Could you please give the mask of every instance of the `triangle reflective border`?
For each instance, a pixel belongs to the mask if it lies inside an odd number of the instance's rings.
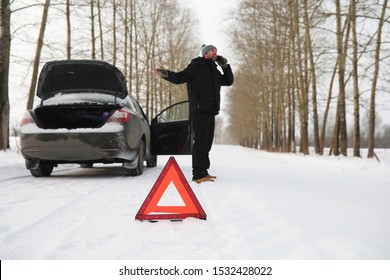
[[[206,220],[206,214],[195,195],[186,179],[176,161],[174,157],[170,157],[164,168],[158,178],[136,215],[135,220],[157,220],[161,219],[170,220],[181,220],[188,217],[192,217]],[[183,206],[159,206],[158,204],[165,191],[166,191],[171,182],[174,184],[185,205]]]

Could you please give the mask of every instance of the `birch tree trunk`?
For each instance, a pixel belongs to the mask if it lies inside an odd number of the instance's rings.
[[[320,153],[322,156],[325,145],[325,138],[327,121],[332,97],[333,86],[335,78],[337,71],[337,67],[338,65],[336,60],[336,62],[333,71],[328,91],[328,95],[325,109],[323,117],[322,125],[321,130],[321,142],[320,140],[321,149]],[[330,154],[332,153],[331,151]]]
[[[339,118],[340,148],[340,153],[345,156],[347,156],[347,138],[346,115],[346,108],[345,103],[346,99],[345,94],[345,72],[346,54],[343,50],[343,34],[341,26],[341,13],[340,0],[336,0],[336,18],[337,34],[336,32],[337,38],[337,50],[338,58],[337,56],[339,73],[338,72],[339,91],[338,104],[339,108],[338,113],[339,111]]]
[[[299,17],[299,5],[298,1],[296,1],[293,8],[295,16],[294,15],[295,23],[293,32],[295,32],[297,41],[296,40],[297,56],[296,67],[298,67],[298,76],[297,76],[299,84],[299,98],[300,96],[299,102],[300,106],[299,107],[301,126],[301,145],[300,150],[303,154],[308,155],[309,153],[308,125],[308,91],[305,76],[303,64],[302,53],[302,45],[300,36]]]
[[[310,64],[311,79],[312,91],[312,99],[313,125],[314,143],[315,153],[321,154],[320,144],[319,131],[318,117],[317,100],[317,89],[316,70],[316,66],[314,61],[314,57],[310,32],[310,27],[308,13],[308,9],[307,0],[304,0],[304,13],[305,33],[307,50],[309,54]]]
[[[351,17],[352,39],[352,43],[353,55],[352,60],[353,74],[352,72],[353,77],[353,81],[354,103],[354,137],[353,152],[353,156],[360,157],[360,112],[359,108],[360,108],[359,102],[358,69],[358,44],[356,28],[356,0],[350,0],[351,12]]]
[[[70,10],[70,0],[66,0],[66,13],[67,31],[67,59],[70,60],[71,58],[71,27]]]
[[[10,6],[10,0],[0,0],[0,57],[0,149],[4,150],[9,148],[9,114],[10,110],[9,101],[9,70],[10,48],[11,41],[10,30],[10,21],[11,17]]]
[[[384,0],[380,19],[379,19],[377,35],[377,41],[375,55],[375,59],[374,74],[372,82],[371,90],[370,109],[369,131],[368,136],[368,158],[373,158],[375,155],[374,151],[375,143],[375,116],[376,112],[375,107],[376,91],[376,87],[379,73],[380,55],[382,35],[382,29],[384,21],[386,11],[388,2],[388,0]]]
[[[129,6],[128,0],[125,0],[125,11],[124,26],[125,30],[124,37],[124,45],[123,60],[124,66],[123,64],[124,77],[127,77],[128,65],[127,56],[128,52],[129,30],[128,11],[128,4]]]
[[[91,46],[92,44],[91,51],[91,57],[92,59],[96,59],[96,44],[95,27],[95,23],[94,6],[94,0],[91,0],[90,3],[90,9],[91,27]]]
[[[112,6],[113,12],[112,10],[113,14],[113,56],[112,61],[113,65],[116,65],[117,53],[117,45],[116,28],[116,2],[117,1],[113,0],[113,8]]]
[[[46,27],[47,20],[49,7],[50,5],[50,0],[46,0],[44,6],[41,24],[40,30],[38,38],[37,45],[34,62],[33,65],[32,78],[29,93],[27,107],[27,109],[32,109],[34,100],[35,92],[37,81],[41,53],[43,45],[44,35]]]
[[[102,21],[101,12],[102,6],[101,8],[100,0],[98,0],[97,4],[98,14],[99,33],[100,37],[100,56],[101,60],[104,60],[104,49],[103,32]]]

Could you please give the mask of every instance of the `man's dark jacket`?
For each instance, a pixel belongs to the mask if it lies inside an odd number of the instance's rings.
[[[221,86],[229,86],[233,84],[234,77],[230,65],[228,65],[224,68],[222,68],[223,74],[218,70],[216,64],[213,60],[202,57],[197,57],[191,61],[191,62],[183,71],[177,72],[168,71],[168,75],[165,79],[175,84],[187,83],[187,87],[190,107],[190,114],[207,113],[217,115],[220,109],[220,90]]]

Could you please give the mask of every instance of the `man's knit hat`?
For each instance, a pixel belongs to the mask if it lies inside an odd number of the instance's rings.
[[[204,57],[206,53],[210,50],[214,48],[217,49],[215,46],[210,44],[211,45],[207,45],[203,44],[202,46],[202,50],[201,50],[203,58]]]

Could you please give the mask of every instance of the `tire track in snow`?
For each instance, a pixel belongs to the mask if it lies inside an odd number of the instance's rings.
[[[112,176],[109,174],[101,174],[102,177],[95,178],[89,175],[96,170],[84,170],[72,176],[66,176],[66,181],[61,178],[44,178],[42,183],[43,187],[35,189],[31,187],[30,180],[19,182],[24,184],[24,189],[28,188],[28,193],[34,193],[32,200],[34,201],[36,196],[40,193],[49,199],[53,198],[60,202],[61,206],[55,205],[50,205],[38,206],[35,202],[35,207],[46,208],[43,215],[38,215],[18,229],[11,229],[7,228],[8,232],[3,237],[0,245],[1,251],[0,255],[7,256],[7,258],[45,258],[49,255],[55,258],[56,253],[52,252],[57,248],[62,246],[66,240],[73,236],[77,236],[80,228],[87,224],[89,219],[96,216],[102,208],[107,208],[114,207],[113,202],[130,197],[132,189],[131,185],[142,187],[136,177],[120,176]],[[118,211],[129,212],[128,206],[125,202],[120,205],[126,208]],[[56,187],[51,187],[47,182],[51,180]],[[99,180],[99,184],[94,184],[95,180]],[[69,174],[66,170],[64,176]],[[60,186],[57,185],[60,180]],[[49,206],[52,209],[48,211]]]

